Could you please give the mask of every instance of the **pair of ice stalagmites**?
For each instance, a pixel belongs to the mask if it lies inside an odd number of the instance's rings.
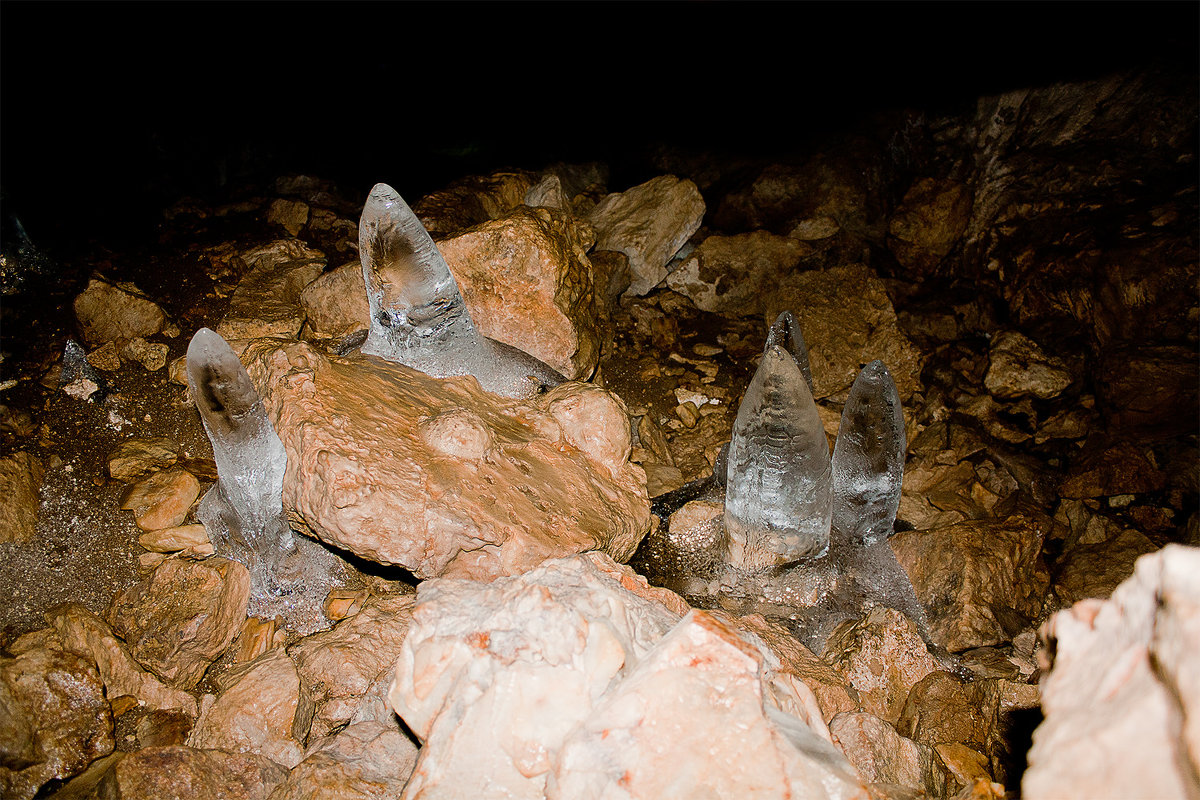
[[[267,611],[290,596],[294,601],[318,602],[337,571],[336,559],[313,542],[292,532],[282,509],[282,487],[288,456],[241,361],[220,335],[205,327],[194,335],[187,352],[188,381],[217,462],[218,482],[204,497],[198,513],[219,553],[243,562],[250,570],[254,600]],[[452,275],[429,234],[407,204],[389,185],[377,184],[370,193],[359,223],[360,254],[370,311],[369,330],[361,351],[441,377],[474,374],[484,389],[513,398],[524,398],[565,381],[564,376],[531,355],[478,333]]]
[[[653,533],[635,556],[634,564],[656,582],[678,591],[695,604],[724,607],[741,613],[759,612],[788,620],[794,632],[819,654],[830,631],[842,620],[856,618],[872,604],[895,608],[913,619],[928,643],[926,617],[909,580],[888,545],[899,505],[906,447],[902,409],[895,385],[882,361],[872,361],[858,375],[846,400],[832,457],[813,396],[807,348],[793,316],[784,311],[770,330],[761,362],[738,409],[731,440],[710,477],[656,499],[655,512],[664,519],[691,500],[723,500],[723,515],[683,529]]]

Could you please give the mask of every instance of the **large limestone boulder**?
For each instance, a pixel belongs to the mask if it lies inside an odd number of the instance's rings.
[[[425,744],[404,796],[468,796],[480,798],[676,797],[751,798],[783,797],[867,797],[866,787],[831,742],[815,698],[768,650],[706,612],[690,611],[683,619],[659,602],[624,587],[640,587],[635,577],[598,553],[551,561],[530,573],[489,583],[433,580],[419,586],[413,624],[400,654],[390,703]]]
[[[379,563],[404,566],[420,578],[447,575],[485,579],[524,571],[546,559],[601,548],[619,561],[627,560],[650,527],[649,507],[642,468],[629,463],[631,432],[625,409],[616,397],[593,385],[569,383],[528,401],[514,402],[483,391],[472,376],[442,380],[371,356],[327,357],[306,343],[261,343],[247,352],[248,368],[289,457],[282,496],[295,521],[325,541]]]
[[[501,218],[484,223],[438,243],[479,332],[532,354],[569,378],[586,379],[593,372],[601,354],[592,268],[585,251],[591,243],[591,232],[562,211],[521,206]]]
[[[1200,610],[1200,549],[1170,544],[1161,551],[1139,558],[1134,575],[1118,587],[1108,601],[1088,599],[1054,615],[1043,632],[1054,644],[1054,661],[1043,683],[1043,722],[1034,733],[1021,795],[1034,800],[1054,800],[1152,797],[1164,800],[1195,798],[1200,767]]]

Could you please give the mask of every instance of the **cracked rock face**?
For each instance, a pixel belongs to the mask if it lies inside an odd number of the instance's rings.
[[[630,427],[623,405],[612,394],[593,386],[570,383],[527,401],[513,402],[482,391],[471,376],[441,380],[370,356],[327,357],[303,343],[267,344],[250,354],[248,367],[288,454],[282,499],[294,520],[325,541],[373,561],[405,567],[421,578],[445,575],[486,579],[526,570],[546,559],[600,548],[622,562],[629,557],[651,524],[643,471],[630,462]]]

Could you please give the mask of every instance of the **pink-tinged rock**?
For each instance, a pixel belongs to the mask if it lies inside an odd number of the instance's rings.
[[[863,712],[844,712],[834,717],[829,724],[834,743],[845,755],[865,781],[874,784],[892,784],[923,791],[932,797],[945,796],[946,778],[944,771],[936,766],[933,751],[930,747],[900,736],[892,725],[877,716]]]
[[[50,630],[39,630],[21,637],[8,648],[14,657],[0,657],[0,796],[14,800],[30,800],[48,780],[68,778],[82,771],[92,760],[110,753],[114,747],[112,716],[99,674],[90,660],[64,649]]]
[[[418,751],[417,745],[404,735],[395,723],[385,724],[374,720],[351,725],[311,751],[305,759],[291,771],[284,783],[271,796],[271,800],[309,800],[314,797],[323,800],[391,800],[400,796],[416,762]]]
[[[925,676],[939,668],[939,663],[929,652],[915,624],[897,610],[877,605],[862,619],[844,622],[832,631],[826,643],[822,658],[833,667],[857,693],[862,709],[891,723],[895,723],[913,686]]]
[[[1027,515],[1014,515],[1002,520],[974,520],[933,530],[901,532],[889,539],[899,562],[911,579],[917,596],[929,614],[931,639],[952,652],[1007,642],[1020,626],[1039,616],[1050,577],[1041,556],[1042,544],[1052,521]]]
[[[370,598],[356,614],[340,622],[331,630],[307,636],[288,649],[296,664],[300,678],[315,709],[310,734],[314,739],[323,737],[350,721],[371,689],[395,663],[411,621],[415,594],[390,594]]]
[[[667,276],[666,264],[699,228],[705,211],[704,200],[694,182],[669,175],[663,175],[620,193],[609,194],[588,214],[588,221],[596,230],[596,249],[625,252],[634,278],[626,294],[645,295]]]
[[[814,252],[811,246],[796,239],[758,230],[752,232],[727,236],[719,235],[710,236],[700,243],[667,278],[667,286],[690,298],[700,310],[743,316],[754,316],[762,313],[765,293],[778,282],[780,276],[797,268],[802,258]]]
[[[546,559],[600,548],[621,562],[627,560],[650,526],[643,470],[629,461],[631,428],[621,401],[595,386],[569,383],[527,401],[515,403],[483,391],[473,377],[440,379],[369,356],[327,357],[304,343],[290,343],[282,347],[264,346],[249,358],[249,369],[288,454],[282,501],[295,520],[325,541],[377,562],[404,566],[420,578],[442,575],[486,578],[522,572]]]
[[[56,631],[62,644],[67,650],[86,657],[95,663],[109,698],[131,696],[148,709],[177,710],[193,718],[197,715],[196,698],[188,692],[166,686],[152,674],[142,669],[123,642],[114,636],[108,624],[78,603],[71,603],[56,608],[47,614],[47,620]]]
[[[196,749],[184,746],[153,746],[128,754],[100,781],[97,796],[109,800],[266,800],[288,774],[286,769],[264,757],[248,754]]]
[[[238,257],[250,268],[240,281],[231,298],[228,311],[215,330],[226,339],[247,339],[275,336],[289,338],[298,335],[304,320],[299,298],[302,290],[323,272],[326,262],[326,255],[294,239],[282,239],[243,253]]]
[[[770,326],[782,311],[789,310],[795,314],[808,347],[815,397],[820,398],[838,395],[848,390],[864,364],[879,358],[885,363],[896,384],[901,399],[906,400],[922,387],[920,375],[923,364],[922,353],[900,330],[896,314],[883,283],[873,269],[860,263],[823,270],[805,270],[785,276],[767,292],[763,300],[763,318]]]
[[[136,524],[145,531],[153,531],[180,526],[199,495],[200,484],[192,474],[181,467],[172,467],[154,473],[133,486],[124,495],[120,508],[133,511]]]
[[[972,196],[968,188],[956,182],[927,177],[916,180],[906,193],[889,224],[888,245],[897,260],[919,278],[932,273],[964,233],[970,217]]]
[[[146,668],[176,687],[190,688],[196,685],[209,665],[224,652],[240,630],[249,602],[249,573],[241,563],[218,557],[199,562],[173,557],[162,562],[152,573],[118,595],[107,615],[107,620],[115,632],[124,639],[135,659]]]
[[[599,361],[600,339],[591,265],[586,254],[590,236],[569,214],[549,209],[520,206],[499,219],[491,220],[438,243],[478,330],[485,335],[532,354],[569,378],[587,379]]]
[[[1195,798],[1200,767],[1200,610],[1200,549],[1170,544],[1161,551],[1139,558],[1134,575],[1119,586],[1108,601],[1086,600],[1053,616],[1042,633],[1054,644],[1054,662],[1042,685],[1044,722],[1035,730],[1021,794],[1031,800],[1055,800],[1151,797],[1163,800]]]
[[[88,344],[93,346],[116,340],[150,336],[160,331],[166,323],[166,318],[161,308],[142,294],[136,287],[129,283],[113,284],[102,278],[92,278],[84,292],[75,298],[74,309],[82,333]]]
[[[188,739],[189,747],[262,755],[290,769],[303,759],[302,743],[307,736],[313,707],[301,698],[300,679],[294,664],[281,648],[276,648],[252,661],[234,668],[224,676],[220,693],[212,703],[204,707]]]
[[[682,621],[662,604],[626,589],[627,571],[599,553],[551,561],[530,572],[488,584],[442,579],[420,585],[413,623],[401,651],[388,699],[424,745],[404,797],[667,797],[662,780],[681,780],[675,791],[694,796],[707,786],[711,797],[781,796],[786,787],[797,796],[866,798],[866,790],[831,744],[815,698],[804,685],[780,668],[779,660],[710,614],[693,611]]]
[[[21,543],[34,539],[39,514],[40,490],[44,475],[44,469],[40,460],[28,452],[20,451],[0,459],[0,497],[4,498],[0,503],[0,543],[8,542]]]
[[[306,316],[307,329],[313,335],[320,338],[336,337],[369,328],[369,306],[366,293],[361,262],[357,259],[321,275],[310,283],[300,294],[300,303]]]

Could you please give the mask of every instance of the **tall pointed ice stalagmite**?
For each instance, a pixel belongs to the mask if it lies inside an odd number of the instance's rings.
[[[831,466],[827,440],[811,391],[795,356],[778,344],[770,344],[738,410],[728,455],[724,518],[731,565],[751,572],[823,555],[829,546],[831,506]]]
[[[370,312],[369,332],[361,352],[409,366],[434,376],[474,375],[487,390],[513,397],[525,397],[566,380],[559,373],[537,359],[509,345],[485,337],[476,330],[450,270],[427,231],[404,200],[392,187],[381,183],[373,187],[361,215],[359,227],[360,253]]]
[[[892,529],[899,506],[906,448],[903,413],[897,390],[888,370],[881,361],[875,360],[862,369],[852,387],[844,408],[832,459],[833,485],[834,489],[832,526],[841,537],[855,545],[869,545],[886,539]]]
[[[811,393],[813,389],[813,383],[807,346],[802,334],[798,323],[791,312],[786,310],[780,313],[768,333],[765,347],[769,348],[774,345],[781,346],[792,355],[801,371]]]
[[[207,529],[218,554],[240,561],[248,567],[256,592],[279,584],[279,570],[284,558],[295,549],[295,537],[283,516],[282,491],[287,454],[267,416],[259,395],[240,360],[218,333],[203,327],[192,337],[187,354],[187,369],[189,385],[214,452],[219,480],[202,499],[197,515]]]

